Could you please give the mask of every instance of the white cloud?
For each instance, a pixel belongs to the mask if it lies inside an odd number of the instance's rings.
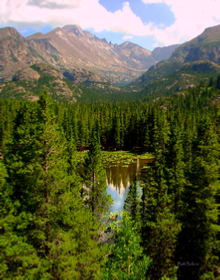
[[[124,40],[130,39],[133,39],[133,36],[127,35],[122,38]]]
[[[146,3],[144,4],[148,4],[151,3],[149,4],[156,3],[162,3],[165,1],[163,0],[142,0],[142,2]],[[177,1],[178,1],[179,0],[177,0]]]
[[[181,43],[187,40],[189,40],[197,36],[204,31],[205,28],[216,25],[220,23],[220,17],[219,13],[220,7],[220,1],[218,0],[162,0],[142,0],[145,4],[156,3],[164,3],[170,6],[170,8],[174,15],[176,19],[175,23],[169,27],[168,27],[163,30],[156,29],[154,30],[156,39],[160,43],[168,45],[176,43]]]
[[[0,11],[1,25],[10,25],[12,22],[14,26],[23,24],[30,27],[48,24],[53,27],[62,26],[69,24],[77,24],[84,28],[92,28],[97,32],[105,30],[110,31],[119,32],[131,35],[148,36],[154,36],[159,45],[168,45],[176,43],[181,43],[198,35],[207,27],[220,24],[220,0],[142,0],[145,4],[154,3],[163,3],[168,4],[176,19],[175,23],[169,27],[162,29],[155,27],[153,23],[144,24],[138,16],[134,14],[129,5],[129,1],[125,1],[121,9],[114,12],[114,13],[107,11],[104,7],[99,4],[99,0],[0,0]]]

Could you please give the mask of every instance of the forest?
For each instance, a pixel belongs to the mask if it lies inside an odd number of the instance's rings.
[[[52,101],[46,90],[40,94],[38,101],[0,99],[0,279],[173,279],[190,279],[194,280],[207,279],[220,279],[220,186],[219,182],[220,136],[220,74],[217,79],[211,78],[208,84],[201,82],[199,86],[187,89],[182,93],[146,100],[111,102],[106,101],[70,104]],[[147,178],[138,183],[134,180],[131,184],[121,213],[109,213],[109,207],[113,204],[113,200],[106,190],[106,177],[101,147],[111,151],[136,151],[150,154],[154,158],[147,171]],[[80,163],[80,156],[85,150],[84,173],[80,174],[77,170]],[[109,241],[104,243],[99,240],[104,233],[108,233]],[[141,188],[141,196],[138,191],[139,183]]]

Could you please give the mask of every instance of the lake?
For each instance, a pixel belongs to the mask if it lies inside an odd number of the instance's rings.
[[[131,164],[127,167],[122,167],[125,165],[119,163],[114,165],[109,168],[106,168],[106,172],[107,176],[106,180],[107,186],[107,191],[109,195],[110,193],[114,201],[114,203],[110,209],[108,210],[111,212],[119,211],[123,209],[124,201],[127,196],[130,184],[136,179],[138,183],[142,179],[146,178],[147,173],[147,169],[143,170],[141,169],[149,163],[153,161],[152,159],[140,159],[138,158],[135,162]]]

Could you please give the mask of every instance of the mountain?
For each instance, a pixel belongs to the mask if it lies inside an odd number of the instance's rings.
[[[160,61],[165,60],[170,58],[175,50],[181,45],[178,44],[174,44],[176,45],[173,45],[165,47],[158,47],[153,50],[152,53],[153,58],[157,61]]]
[[[136,44],[129,42],[125,42],[119,45],[115,44],[112,48],[114,52],[118,54],[121,59],[127,66],[127,67],[131,67],[136,69],[140,69],[140,70],[150,66],[156,63],[157,61],[152,57],[152,53],[150,51],[143,48]]]
[[[77,70],[72,73],[68,72],[69,77],[65,77],[67,72],[62,73],[62,72],[52,66],[45,63],[38,63],[27,67],[23,68],[15,73],[11,81],[0,84],[0,98],[7,99],[27,99],[33,101],[38,100],[39,93],[47,89],[50,96],[57,102],[66,102],[71,103],[80,102],[84,103],[98,101],[110,101],[114,100],[118,101],[127,100],[135,100],[139,98],[139,95],[135,92],[129,92],[112,84],[97,74],[86,70]]]
[[[1,28],[0,31],[0,82],[6,81],[10,81],[15,73],[19,70],[25,67],[32,65],[32,64],[42,62],[43,60],[35,50],[31,48],[26,40],[13,28],[8,27],[6,28]]]
[[[198,85],[201,79],[208,81],[211,77],[216,76],[220,71],[220,25],[214,27],[208,28],[200,35],[192,40],[181,45],[175,49],[172,55],[169,59],[158,62],[157,64],[152,66],[141,76],[125,88],[139,91],[143,90],[143,94],[147,95],[164,93],[168,94],[173,91],[177,91]]]
[[[188,42],[185,43],[178,47],[174,52],[171,58],[174,61],[187,62],[191,62],[204,59],[205,60],[209,60],[218,63],[220,63],[220,25],[212,27],[205,29],[205,30],[202,34]]]
[[[121,45],[116,45],[110,44],[104,39],[100,39],[87,31],[83,31],[78,25],[69,25],[62,28],[57,28],[43,35],[38,33],[28,37],[26,39],[29,45],[37,51],[44,59],[48,63],[53,63],[53,65],[69,71],[73,69],[85,69],[97,73],[114,84],[125,84],[139,76],[144,72],[152,65],[157,62],[152,58],[151,52],[137,45],[127,42]],[[52,56],[54,60],[50,60]]]
[[[47,87],[48,92],[54,100],[59,101],[67,101],[71,103],[75,103],[81,96],[83,92],[82,90],[72,83],[71,83],[65,78],[61,72],[49,65],[44,63],[39,63],[33,65],[29,67],[23,68],[15,73],[11,82],[3,83],[0,86],[0,90],[1,98],[26,99],[34,101],[38,99],[39,93],[44,91]]]
[[[84,69],[90,72],[95,72],[112,83],[122,85],[128,83],[142,74],[152,65],[157,62],[153,57],[151,52],[133,43],[127,42],[120,45],[109,43],[104,39],[100,39],[87,31],[83,31],[78,25],[68,25],[61,28],[57,28],[45,34],[37,33],[25,38],[20,35],[14,28],[8,27],[0,29],[0,48],[1,52],[0,73],[0,82],[11,80],[16,71],[36,63],[47,63],[61,71],[69,72],[71,73],[75,70],[80,71]]]

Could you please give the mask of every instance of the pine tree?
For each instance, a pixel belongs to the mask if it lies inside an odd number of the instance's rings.
[[[140,194],[138,191],[137,181],[135,177],[135,179],[134,182],[130,185],[128,194],[124,202],[124,209],[130,216],[132,220],[133,221],[137,224],[139,223],[140,209]]]
[[[159,279],[163,276],[174,277],[176,273],[176,269],[174,257],[177,235],[180,230],[180,224],[176,219],[170,208],[172,198],[169,193],[169,188],[166,176],[167,171],[166,164],[166,156],[168,148],[170,130],[166,115],[163,111],[158,111],[154,107],[153,114],[153,147],[155,158],[148,172],[148,178],[144,183],[141,201],[141,211],[142,237],[143,247],[145,248],[145,252],[152,260],[149,270],[149,274],[152,279]]]
[[[102,215],[106,213],[109,207],[113,202],[111,196],[107,194],[106,175],[105,171],[103,167],[101,153],[100,146],[95,136],[93,138],[89,147],[89,151],[84,165],[84,195],[85,203],[91,210],[94,216],[100,219]]]
[[[145,152],[149,152],[151,144],[150,141],[149,130],[149,126],[150,125],[146,124],[144,132],[144,137],[143,148]]]
[[[171,211],[177,215],[181,212],[182,202],[182,194],[186,182],[185,178],[184,169],[185,171],[184,154],[182,140],[182,133],[181,129],[175,121],[171,128],[171,134],[170,139],[168,145],[168,150],[166,154],[166,173],[168,188],[168,192],[171,198],[171,206],[170,204]]]
[[[143,250],[140,246],[141,239],[137,229],[134,223],[129,215],[124,211],[120,217],[122,218],[120,227],[119,228],[117,236],[115,239],[115,244],[110,246],[110,252],[105,256],[106,260],[105,268],[103,272],[100,276],[100,279],[135,279],[139,280],[146,279],[150,279],[145,276],[147,271],[150,264],[150,258],[144,255],[143,254]],[[111,228],[114,232],[116,226],[118,230],[118,221],[115,221],[116,225]]]
[[[42,274],[47,275],[40,259],[37,255],[35,248],[27,242],[26,236],[22,236],[17,234],[17,228],[22,228],[24,231],[28,225],[28,221],[27,217],[25,213],[17,214],[16,207],[19,203],[17,200],[14,204],[11,198],[13,192],[13,188],[7,183],[8,175],[5,167],[2,161],[0,159],[0,279],[19,279],[17,278],[31,279],[37,278]]]
[[[26,240],[29,246],[34,249],[37,256],[40,260],[39,278],[80,279],[93,279],[96,271],[100,266],[99,262],[101,255],[100,251],[97,246],[97,236],[99,225],[88,210],[84,208],[83,202],[80,198],[79,192],[81,187],[79,182],[73,180],[77,178],[68,173],[68,160],[66,154],[67,147],[63,131],[56,123],[50,108],[50,102],[46,93],[40,96],[37,108],[33,109],[27,107],[19,112],[16,118],[13,139],[6,157],[6,165],[9,175],[8,181],[11,185],[13,189],[11,196],[10,196],[16,209],[16,215],[24,219],[20,221],[20,225],[16,230],[16,235]],[[17,272],[21,269],[18,265]]]
[[[180,279],[186,279],[187,276],[190,279],[200,279],[203,274],[204,279],[209,279],[207,277],[214,279],[213,270],[218,268],[219,241],[217,240],[217,236],[220,230],[218,223],[219,215],[219,205],[217,202],[217,197],[220,191],[219,186],[219,145],[214,125],[209,117],[204,115],[198,126],[198,137],[196,143],[194,143],[194,150],[195,156],[193,162],[192,169],[188,176],[188,183],[183,194],[184,207],[182,213],[181,221],[183,225],[183,229],[179,237],[177,255],[179,261],[185,261],[199,263],[199,266],[192,267],[189,269],[179,268],[179,275]]]
[[[170,210],[169,206],[171,201],[163,178],[162,186],[158,179],[159,174],[154,164],[148,172],[148,178],[143,184],[142,188],[141,209],[141,221],[142,245],[144,248],[145,254],[151,258],[152,262],[149,269],[149,276],[153,279],[159,279],[163,276],[174,277],[176,273],[176,270],[174,256],[177,236],[180,230],[180,225],[176,219],[175,215]]]

